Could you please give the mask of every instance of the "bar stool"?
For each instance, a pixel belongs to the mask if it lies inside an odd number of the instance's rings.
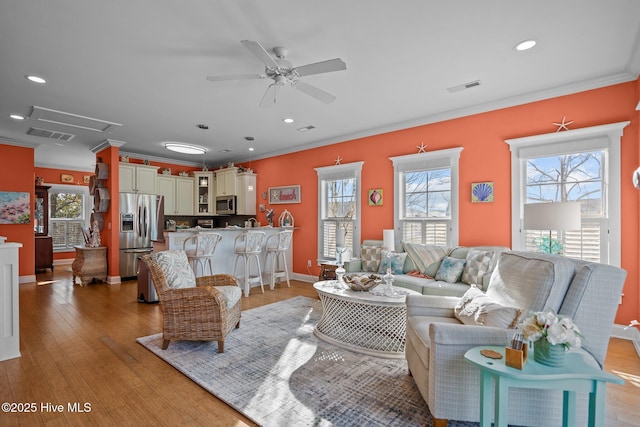
[[[270,277],[271,275],[270,289],[274,291],[276,279],[284,277],[286,280],[288,288],[290,285],[286,259],[286,252],[290,247],[293,231],[294,230],[285,230],[272,235],[267,239],[266,244],[265,269],[270,256]]]
[[[234,251],[236,258],[234,268],[234,275],[239,278],[239,282],[243,285],[245,298],[249,296],[250,287],[252,283],[256,282],[260,284],[263,294],[264,290],[259,258],[262,252],[262,247],[265,235],[265,232],[257,231],[247,231],[236,236],[234,243]],[[236,272],[241,259],[244,264],[243,276],[239,277]],[[251,273],[251,260],[254,260],[257,274],[252,276]]]
[[[194,235],[186,239],[183,244],[183,250],[186,252],[188,260],[191,265],[195,275],[198,277],[209,275],[213,275],[212,260],[215,250],[222,237],[219,233],[202,232]],[[187,249],[187,246],[191,246],[195,244],[195,249]],[[201,276],[198,275],[198,266],[200,266]],[[207,272],[207,266],[208,268],[208,275]]]

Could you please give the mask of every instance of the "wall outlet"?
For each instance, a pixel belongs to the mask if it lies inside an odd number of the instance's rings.
[[[312,265],[312,264],[311,260],[308,260],[307,263],[307,267],[311,267]]]

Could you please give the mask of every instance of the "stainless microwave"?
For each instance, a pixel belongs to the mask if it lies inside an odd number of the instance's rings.
[[[216,215],[236,215],[236,196],[230,196],[216,196]]]

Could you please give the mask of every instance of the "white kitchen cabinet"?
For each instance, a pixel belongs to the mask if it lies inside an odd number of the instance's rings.
[[[147,194],[156,194],[156,179],[158,167],[154,166],[120,163],[119,166],[119,192],[125,192]]]
[[[246,172],[237,174],[236,182],[237,200],[237,215],[256,215],[256,174]]]
[[[164,195],[164,211],[165,215],[194,215],[194,207],[195,183],[194,178],[159,174],[156,179],[157,183],[157,194]]]
[[[213,172],[193,172],[192,174],[194,178],[195,190],[194,195],[195,199],[194,214],[197,215],[211,215],[215,214],[215,203],[216,191],[217,191]]]
[[[236,184],[236,180],[238,168],[235,167],[226,168],[215,171],[216,177],[216,195],[220,196],[237,195]]]

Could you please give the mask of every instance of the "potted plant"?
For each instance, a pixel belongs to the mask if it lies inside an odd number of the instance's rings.
[[[563,366],[565,352],[572,346],[579,348],[581,345],[581,335],[579,330],[570,318],[556,314],[553,310],[548,310],[533,313],[519,322],[518,326],[527,340],[534,342],[534,360],[538,362],[551,366]]]

